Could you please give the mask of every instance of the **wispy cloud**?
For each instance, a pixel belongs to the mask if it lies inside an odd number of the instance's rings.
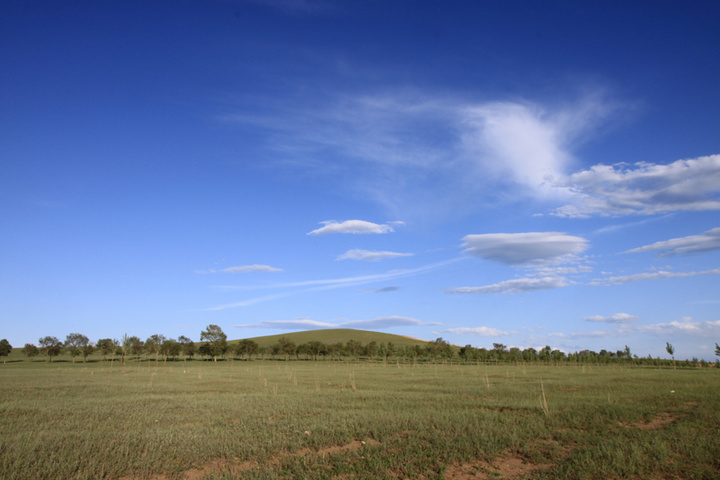
[[[599,315],[584,317],[585,320],[591,322],[596,322],[618,324],[623,324],[632,323],[638,321],[639,317],[638,316],[625,313],[618,313],[608,316],[603,316]]]
[[[306,281],[249,287],[245,286],[232,286],[226,285],[214,287],[226,291],[256,289],[285,289],[286,291],[280,293],[262,296],[209,308],[208,310],[222,310],[246,306],[308,292],[356,286],[394,279],[424,274],[464,259],[457,258],[419,267],[414,269],[394,270],[381,274],[331,279],[310,280]]]
[[[471,102],[456,98],[405,90],[373,95],[326,97],[326,104],[304,104],[294,101],[273,104],[271,99],[263,102],[263,115],[241,113],[221,116],[223,121],[252,125],[266,131],[269,144],[285,158],[283,166],[294,165],[344,183],[368,199],[387,206],[393,211],[427,215],[429,211],[446,213],[458,208],[472,209],[498,200],[497,190],[489,187],[502,185],[504,192],[545,198],[549,200],[568,199],[573,195],[567,187],[558,187],[557,181],[567,174],[573,163],[572,149],[588,137],[617,107],[597,93],[587,95],[574,102],[561,105],[542,105],[526,101]],[[258,105],[248,105],[246,111],[257,110]]]
[[[413,256],[415,254],[409,253],[402,253],[387,251],[371,251],[359,249],[352,249],[338,256],[336,260],[344,260],[348,259],[370,261],[377,261],[389,258]]]
[[[505,331],[494,328],[483,326],[478,327],[461,327],[448,329],[441,331],[444,332],[462,335],[471,335],[485,337],[499,337],[512,335],[518,333],[515,331]]]
[[[683,211],[695,211],[720,210],[720,155],[716,154],[693,159],[679,160],[667,165],[643,162],[637,163],[630,167],[626,163],[612,166],[600,164],[555,181],[555,186],[573,192],[576,196],[574,202],[554,210],[554,215],[568,217],[615,216],[636,214],[649,215]]]
[[[503,281],[495,284],[478,287],[459,287],[446,289],[445,292],[449,294],[486,294],[490,293],[507,294],[514,294],[525,293],[533,291],[560,288],[569,286],[570,282],[566,279],[562,277],[549,277],[535,278],[527,277]]]
[[[339,233],[344,234],[381,234],[393,232],[394,230],[392,226],[388,224],[377,224],[361,220],[350,220],[339,222],[333,220],[321,222],[324,226],[308,233],[308,235],[316,235],[335,234]]]
[[[307,319],[303,319],[284,321],[265,321],[255,324],[234,325],[238,328],[264,328],[288,330],[301,328],[306,329],[341,328],[370,329],[383,329],[404,326],[435,326],[443,324],[434,322],[426,323],[414,318],[399,316],[389,316],[363,320],[357,320],[334,322],[320,322]]]
[[[661,250],[660,256],[665,256],[703,252],[720,249],[720,228],[715,228],[698,235],[690,236],[661,241],[645,246],[629,250],[625,253],[637,253]]]
[[[254,265],[237,266],[224,269],[221,271],[228,273],[236,273],[259,272],[279,272],[283,269],[273,267],[266,265],[252,264]]]
[[[531,232],[511,234],[505,233],[467,235],[463,238],[464,242],[462,246],[466,248],[463,252],[476,256],[510,265],[537,264],[546,263],[550,261],[575,260],[575,256],[588,248],[588,241],[581,237],[571,236],[561,232]]]
[[[383,293],[396,291],[400,289],[400,287],[394,286],[386,286],[388,287],[384,287],[377,289],[367,290],[373,293]]]
[[[591,285],[616,285],[630,282],[648,280],[654,280],[672,278],[682,278],[703,275],[715,275],[720,274],[720,269],[714,269],[710,270],[689,272],[672,272],[663,270],[655,272],[651,272],[622,276],[615,276],[602,279],[596,279],[589,283]]]

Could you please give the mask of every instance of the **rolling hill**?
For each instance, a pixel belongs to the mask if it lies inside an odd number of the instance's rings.
[[[355,340],[360,342],[364,345],[374,341],[378,343],[384,342],[386,344],[391,342],[396,345],[424,345],[429,342],[426,341],[399,335],[370,331],[351,329],[320,329],[258,337],[248,338],[254,341],[260,346],[270,346],[276,344],[281,337],[284,337],[298,345],[312,341],[317,340],[327,344],[332,344],[340,342],[345,343],[350,340]],[[241,340],[232,340],[227,343],[235,343]]]

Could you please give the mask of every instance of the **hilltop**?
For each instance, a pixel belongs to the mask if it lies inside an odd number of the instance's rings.
[[[383,342],[386,343],[392,343],[397,346],[414,345],[419,345],[423,346],[430,342],[409,337],[392,334],[370,331],[351,329],[320,329],[316,330],[312,330],[249,338],[257,343],[260,347],[268,347],[278,343],[278,340],[283,337],[293,342],[298,345],[315,340],[321,341],[325,344],[346,343],[350,340],[354,340],[366,344],[374,341],[379,344]],[[241,339],[229,341],[228,343],[236,343]]]

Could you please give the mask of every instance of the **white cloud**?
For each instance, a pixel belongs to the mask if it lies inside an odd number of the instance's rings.
[[[462,294],[484,294],[489,293],[512,294],[524,293],[539,290],[552,289],[566,287],[570,285],[566,278],[558,277],[543,277],[541,278],[522,278],[509,280],[486,286],[478,287],[461,287],[446,289],[446,293],[453,294],[459,293]]]
[[[584,319],[591,322],[597,322],[619,324],[625,324],[635,322],[640,318],[638,316],[625,313],[617,313],[606,317],[598,315],[586,317]]]
[[[254,264],[250,265],[231,267],[227,268],[223,270],[223,272],[232,273],[261,272],[278,272],[282,271],[282,269],[269,266],[270,265],[262,265]]]
[[[452,333],[462,335],[473,335],[485,337],[496,337],[507,336],[512,335],[518,333],[514,331],[504,331],[494,328],[482,326],[480,327],[462,327],[449,329],[442,331],[445,332]]]
[[[324,104],[313,97],[312,103],[294,99],[255,99],[256,104],[244,105],[243,112],[262,110],[262,115],[242,113],[221,116],[224,121],[254,126],[266,132],[268,145],[281,154],[272,156],[285,168],[290,164],[329,178],[333,186],[382,204],[394,211],[426,218],[431,213],[444,216],[460,208],[476,208],[500,197],[492,186],[502,186],[503,194],[513,187],[512,198],[523,193],[553,199],[572,197],[567,188],[557,188],[556,180],[564,177],[573,161],[571,149],[587,137],[614,107],[599,94],[590,94],[566,105],[541,105],[523,101],[477,102],[404,90],[376,95],[345,95],[327,96]]]
[[[505,233],[468,235],[463,238],[464,242],[461,246],[466,247],[465,253],[491,260],[511,265],[518,265],[535,263],[540,264],[552,261],[572,261],[577,260],[575,256],[588,248],[588,241],[581,237],[567,235],[561,232],[530,232],[526,233],[509,234]]]
[[[702,252],[720,249],[720,228],[715,228],[698,235],[690,236],[661,241],[645,246],[629,250],[625,253],[637,253],[660,250],[664,250],[659,254],[664,256]]]
[[[464,112],[468,131],[462,136],[466,147],[486,169],[498,177],[510,175],[516,183],[522,184],[537,192],[541,192],[548,179],[552,179],[561,175],[571,158],[563,147],[563,128],[556,124],[539,109],[516,103],[500,102],[466,108]],[[545,185],[544,192],[550,192]]]
[[[377,261],[388,258],[401,257],[413,256],[413,253],[401,253],[386,251],[371,251],[359,249],[352,249],[337,257],[337,260],[341,260],[350,259],[354,260]]]
[[[600,164],[556,181],[554,185],[562,189],[567,189],[576,194],[576,201],[555,210],[554,215],[567,217],[610,216],[637,214],[648,215],[682,211],[720,210],[720,155],[715,154],[694,159],[679,160],[667,165],[641,162],[629,167],[624,163],[612,166]]]
[[[647,325],[640,325],[634,326],[632,330],[636,333],[644,333],[648,334],[669,336],[676,335],[709,336],[711,337],[720,335],[720,320],[716,321],[704,321],[702,322],[694,321],[689,317],[685,317],[679,321]]]
[[[319,235],[340,233],[345,234],[382,234],[392,232],[394,231],[393,227],[387,224],[377,224],[360,220],[348,220],[343,222],[331,221],[327,221],[321,222],[324,226],[308,233],[308,235]]]
[[[614,285],[643,280],[653,280],[671,278],[681,278],[702,275],[713,275],[720,274],[720,269],[713,269],[711,270],[688,272],[677,272],[661,271],[636,274],[624,276],[616,276],[603,279],[597,279],[589,283],[592,285]]]
[[[238,328],[263,328],[284,329],[284,330],[301,328],[310,329],[335,328],[357,328],[382,329],[403,326],[435,326],[443,324],[434,322],[426,323],[414,318],[399,316],[387,316],[372,319],[336,322],[332,323],[326,322],[320,322],[307,319],[303,319],[284,321],[263,321],[256,324],[234,325]]]

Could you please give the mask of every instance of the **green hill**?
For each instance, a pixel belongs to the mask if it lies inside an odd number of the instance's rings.
[[[312,341],[317,340],[327,344],[346,343],[350,340],[355,340],[360,342],[364,345],[374,341],[378,343],[392,343],[398,346],[405,345],[426,345],[427,341],[399,335],[369,331],[350,329],[321,329],[317,330],[313,330],[258,337],[250,338],[260,346],[270,346],[276,344],[281,337],[284,337],[298,345]],[[235,343],[240,340],[233,340],[228,343]]]

